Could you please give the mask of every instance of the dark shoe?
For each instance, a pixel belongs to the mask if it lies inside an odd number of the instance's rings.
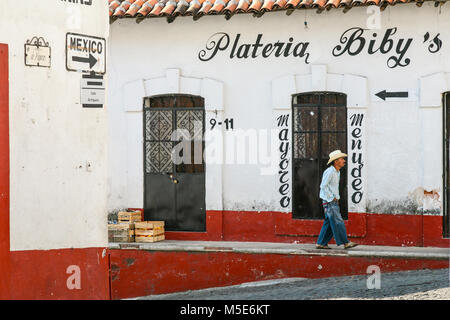
[[[318,249],[330,249],[332,248],[328,247],[328,245],[321,245],[317,244],[316,247]]]
[[[358,246],[358,245],[357,243],[349,242],[348,243],[344,245],[344,249],[347,249],[352,248]]]

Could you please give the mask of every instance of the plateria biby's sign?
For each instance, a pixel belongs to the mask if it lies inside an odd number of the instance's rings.
[[[306,64],[309,64],[312,58],[310,50],[311,43],[306,41],[300,41],[291,36],[285,40],[269,41],[263,38],[263,34],[258,34],[251,43],[243,41],[240,33],[232,36],[224,32],[218,32],[210,36],[207,41],[205,48],[198,53],[198,57],[201,61],[206,62],[211,60],[217,56],[225,54],[231,59],[280,58],[292,58],[303,59]],[[397,35],[398,27],[388,28],[383,32],[354,27],[343,32],[337,43],[332,44],[329,50],[326,49],[333,57],[338,58],[342,56],[348,56],[352,57],[365,54],[372,55],[381,55],[386,56],[386,64],[388,68],[407,67],[411,62],[411,57],[409,57],[408,52],[414,42],[415,38],[403,38]],[[437,52],[442,48],[443,44],[439,34],[433,36],[427,31],[421,40],[425,52],[433,54]]]

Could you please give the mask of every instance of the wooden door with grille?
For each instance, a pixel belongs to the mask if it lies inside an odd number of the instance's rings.
[[[323,219],[324,215],[319,194],[322,175],[326,168],[330,153],[335,150],[340,150],[345,153],[347,149],[347,111],[345,94],[330,92],[313,92],[293,95],[292,100],[293,161],[292,165],[293,197],[293,219]],[[345,166],[341,171],[340,178],[340,205],[342,217],[346,220],[348,216],[347,189],[347,170]]]
[[[146,220],[160,220],[165,221],[165,228],[169,231],[206,231],[205,204],[205,165],[203,157],[204,149],[204,98],[197,96],[174,94],[170,95],[153,96],[144,99],[144,216]],[[184,162],[175,159],[182,157]],[[178,135],[173,133],[178,131]]]

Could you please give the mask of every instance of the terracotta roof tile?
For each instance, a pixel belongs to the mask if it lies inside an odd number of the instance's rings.
[[[177,6],[172,15],[176,17],[176,16],[181,15],[183,15],[189,7],[189,2],[192,0],[182,0],[177,2]]]
[[[129,9],[125,12],[125,16],[132,17],[133,17],[137,14],[138,10],[140,10],[145,2],[147,1],[145,0],[136,0],[130,5]]]
[[[273,10],[272,9],[278,1],[276,0],[264,0],[264,3],[262,8],[263,10],[265,9],[269,11]],[[284,5],[286,2],[287,1],[284,1]]]
[[[227,0],[216,0],[214,3],[214,4],[211,9],[210,9],[208,13],[212,15],[213,14],[218,14],[223,10],[225,6],[229,1]]]
[[[233,13],[236,9],[239,3],[239,1],[237,0],[229,0],[227,3],[226,7],[225,7],[224,11],[226,11],[230,13]]]
[[[169,23],[179,16],[192,16],[195,21],[205,15],[223,15],[229,20],[234,14],[243,13],[252,13],[256,18],[267,12],[285,10],[288,15],[292,13],[295,9],[316,9],[318,13],[324,10],[343,8],[345,12],[356,6],[365,6],[374,5],[378,6],[382,9],[389,5],[395,5],[399,3],[416,3],[417,6],[421,6],[424,1],[433,1],[438,4],[449,0],[436,1],[434,0],[109,0],[109,15],[112,22],[120,18],[134,18],[139,22],[146,18],[159,17],[166,17]]]

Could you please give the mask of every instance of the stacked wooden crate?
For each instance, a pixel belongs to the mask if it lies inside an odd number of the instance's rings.
[[[118,224],[109,224],[108,227],[108,241],[111,242],[134,242],[135,240],[135,236],[134,223],[129,224],[127,223],[120,223]]]
[[[164,230],[164,221],[145,221],[141,222],[135,222],[135,242],[154,242],[161,241],[165,239]]]
[[[108,242],[135,242],[135,223],[141,221],[141,212],[137,211],[132,212],[118,212],[118,224],[108,224]]]
[[[142,220],[141,212],[139,211],[134,211],[132,212],[119,212],[118,215],[118,222],[121,223],[131,223],[143,221]]]

